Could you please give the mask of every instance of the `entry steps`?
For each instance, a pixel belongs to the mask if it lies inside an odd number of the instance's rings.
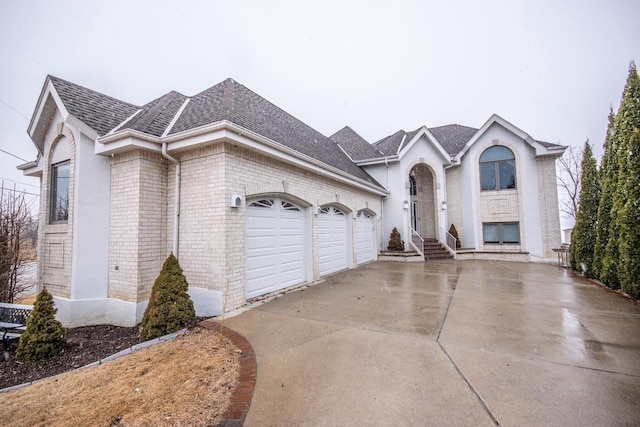
[[[445,246],[440,243],[437,239],[431,238],[425,238],[423,248],[424,257],[426,261],[435,260],[454,259],[454,257]]]

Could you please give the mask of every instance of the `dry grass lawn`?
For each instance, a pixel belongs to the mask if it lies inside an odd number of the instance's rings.
[[[207,329],[196,327],[177,338],[139,351],[104,364],[74,371],[1,395],[0,426],[103,426],[124,425],[129,426],[216,425],[228,406],[239,375],[239,351],[227,340],[217,333]]]

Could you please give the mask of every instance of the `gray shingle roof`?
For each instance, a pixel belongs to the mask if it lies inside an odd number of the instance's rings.
[[[337,144],[354,160],[362,160],[383,157],[382,153],[376,149],[350,127],[346,125],[345,127],[328,137]]]
[[[451,157],[455,156],[473,136],[479,130],[474,128],[454,124],[431,128],[429,130]],[[419,128],[413,131],[407,132],[400,130],[374,143],[374,147],[386,156],[391,156],[397,154],[398,149],[403,140],[405,145],[415,137],[422,128]]]
[[[467,142],[477,133],[478,129],[456,124],[447,125],[431,128],[429,130],[451,157],[453,157],[459,153]]]
[[[230,78],[192,97],[168,134],[174,134],[223,120],[227,120],[246,128],[296,151],[365,181],[380,186],[373,178],[349,159],[336,143],[242,85]],[[122,126],[122,129],[133,129],[155,136],[161,136],[187,98],[177,92],[171,92],[141,107],[121,101],[58,78],[50,76],[55,88],[68,111],[103,136],[122,123],[139,109],[143,110]]]
[[[372,145],[385,156],[389,156],[397,154],[397,151],[403,139],[406,135],[406,131],[400,130],[393,134],[383,138]]]
[[[175,91],[172,91],[167,94],[149,103],[142,107],[142,111],[123,126],[122,129],[132,129],[156,136],[161,136],[167,128],[174,117],[187,98],[187,97]]]
[[[277,142],[300,153],[304,154],[347,173],[377,185],[379,184],[362,169],[354,164],[333,141],[247,88],[231,79],[227,80],[194,96],[172,128],[171,134],[223,120],[228,120]]]
[[[140,107],[127,103],[67,81],[53,76],[49,76],[50,79],[68,112],[96,131],[101,136],[106,134],[136,112]]]

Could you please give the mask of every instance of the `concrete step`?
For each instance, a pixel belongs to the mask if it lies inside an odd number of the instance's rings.
[[[435,260],[452,259],[454,258],[447,248],[444,247],[440,242],[435,239],[425,239],[423,247],[423,252],[425,260]]]

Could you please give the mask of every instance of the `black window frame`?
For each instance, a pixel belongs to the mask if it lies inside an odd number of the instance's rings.
[[[51,165],[50,205],[49,208],[49,224],[63,224],[68,222],[69,208],[70,202],[69,198],[70,176],[70,160],[61,162]],[[66,166],[67,168],[67,176],[63,178],[68,179],[66,186],[66,204],[65,208],[61,210],[58,205],[60,185],[59,187],[60,178],[59,173],[60,168]],[[62,210],[63,215],[60,214]]]
[[[495,145],[484,150],[480,157],[479,163],[480,185],[481,192],[488,191],[498,191],[517,190],[516,158],[515,160],[515,155],[511,149],[502,145]],[[488,152],[497,147],[508,150],[511,156],[508,158],[503,158],[496,160],[481,160]],[[513,168],[513,182],[512,186],[506,186],[502,188],[503,184],[501,181],[501,169],[504,165],[508,165]],[[482,166],[488,166],[489,171],[493,169],[491,177],[493,178],[493,188],[485,188],[485,176],[483,172],[487,173],[487,169]]]
[[[521,234],[519,224],[519,222],[511,221],[504,222],[483,222],[483,243],[487,245],[521,245]],[[518,240],[514,242],[515,241],[504,241],[504,233],[503,229],[505,225],[510,226],[516,226],[518,234]],[[485,227],[488,226],[498,226],[498,241],[487,241]]]

